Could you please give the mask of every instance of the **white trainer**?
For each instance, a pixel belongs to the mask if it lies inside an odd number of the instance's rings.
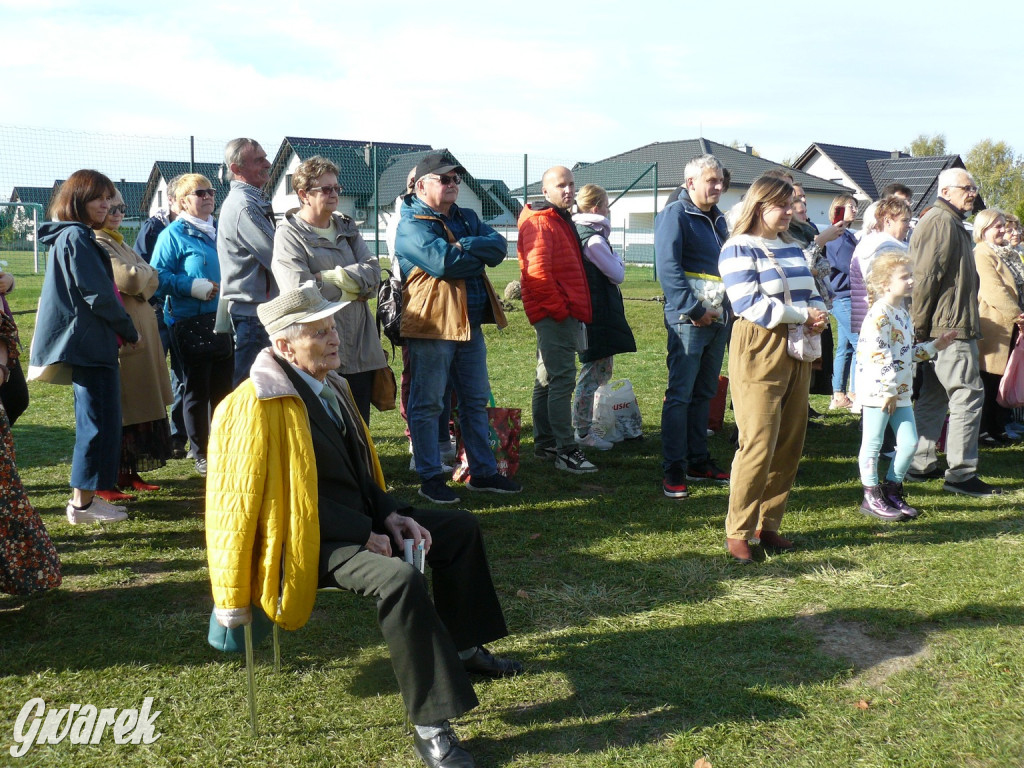
[[[610,450],[614,447],[614,443],[598,435],[594,431],[590,431],[582,437],[577,430],[575,433],[575,442],[582,447],[588,447],[604,451]]]
[[[78,509],[69,501],[66,507],[66,515],[69,523],[75,525],[89,523],[117,522],[128,518],[125,508],[112,505],[96,496],[93,500],[85,509]]]

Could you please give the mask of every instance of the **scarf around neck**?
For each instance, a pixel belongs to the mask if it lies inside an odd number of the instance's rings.
[[[212,240],[216,243],[216,230],[213,217],[205,220],[199,218],[185,212],[178,213],[178,218],[187,222],[208,236]]]
[[[123,235],[119,231],[104,227],[101,231],[105,233],[112,239],[119,244],[123,243],[124,239]]]

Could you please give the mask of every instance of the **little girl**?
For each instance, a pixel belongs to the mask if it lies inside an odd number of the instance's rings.
[[[589,286],[592,309],[592,322],[587,325],[588,347],[578,354],[582,365],[578,375],[574,398],[573,424],[578,445],[604,450],[611,449],[614,444],[591,431],[595,389],[611,380],[614,354],[636,351],[635,341],[625,316],[624,306],[619,286],[625,278],[624,261],[613,250],[608,240],[610,229],[608,195],[602,187],[588,183],[578,191],[576,200],[579,212],[572,217],[583,249],[583,262]]]
[[[864,494],[860,512],[887,522],[917,517],[919,511],[905,503],[902,479],[910,465],[918,439],[911,401],[913,362],[930,359],[952,342],[957,332],[950,331],[929,342],[914,345],[911,318],[902,302],[911,294],[913,283],[910,261],[905,252],[892,249],[878,253],[867,279],[867,289],[870,308],[861,328],[856,357],[856,390],[862,409],[862,443],[859,455],[859,467]],[[886,426],[891,423],[896,438],[896,450],[883,486],[879,485],[877,462]]]

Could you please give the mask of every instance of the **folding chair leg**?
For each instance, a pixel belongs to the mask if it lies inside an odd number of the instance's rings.
[[[253,657],[252,628],[250,624],[244,625],[244,634],[248,690],[248,694],[250,718],[250,722],[254,738],[258,736],[257,725],[257,712],[255,694],[254,665]]]
[[[273,627],[273,639],[274,661],[274,669],[275,673],[280,673],[280,656],[279,633],[279,626],[275,623]]]

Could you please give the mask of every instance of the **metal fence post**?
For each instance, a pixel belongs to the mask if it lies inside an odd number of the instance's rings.
[[[524,153],[523,158],[523,206],[525,207],[528,202],[528,154]]]
[[[654,219],[656,219],[658,212],[658,208],[657,204],[658,198],[658,165],[656,161],[653,166],[653,207]],[[658,281],[656,257],[652,260],[653,270],[653,277],[654,281]],[[652,221],[652,239],[653,237],[653,219]]]
[[[377,145],[371,143],[371,150],[373,181],[373,203],[374,223],[375,245],[375,255],[379,262],[380,254],[379,225],[380,208],[379,197],[378,149]]]

